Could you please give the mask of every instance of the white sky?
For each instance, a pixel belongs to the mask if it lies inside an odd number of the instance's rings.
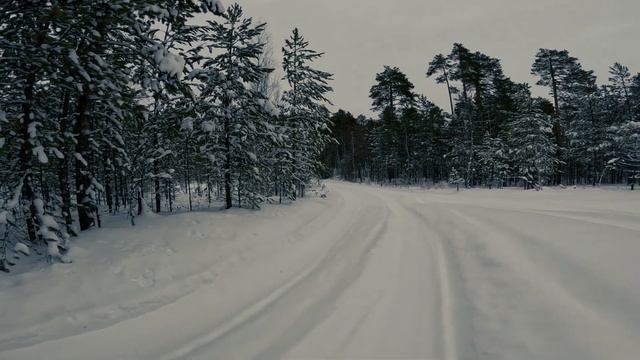
[[[490,56],[501,59],[505,74],[515,81],[535,83],[528,73],[535,54],[540,47],[568,49],[573,56],[579,58],[585,68],[595,70],[600,83],[608,81],[608,66],[617,61],[629,66],[634,74],[640,71],[640,0],[382,0],[238,0],[248,15],[267,22],[277,50],[294,27],[298,27],[314,49],[326,52],[325,58],[317,64],[323,69],[335,74],[334,93],[331,97],[336,109],[343,108],[357,114],[371,114],[368,94],[376,73],[381,71],[384,65],[399,66],[416,86],[416,90],[446,109],[448,104],[446,90],[425,76],[427,62],[438,53],[448,54],[454,42],[460,42],[472,50],[479,50]],[[545,89],[533,89],[537,94],[546,95]],[[226,0],[225,4],[230,5],[234,1]]]

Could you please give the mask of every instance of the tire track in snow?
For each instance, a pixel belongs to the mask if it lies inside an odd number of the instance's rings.
[[[611,227],[640,232],[640,224],[633,224],[633,221],[639,221],[637,214],[623,213],[619,215],[626,218],[628,222],[621,222],[616,219],[612,221],[603,220],[593,216],[575,215],[573,213],[592,214],[588,212],[576,212],[569,210],[558,210],[536,209],[509,209],[498,207],[491,207],[474,204],[465,206],[474,208],[483,209],[489,211],[498,211],[519,213],[526,214],[538,215],[567,220]],[[592,213],[597,215],[599,213]]]
[[[437,251],[424,237],[425,229],[421,222],[397,201],[386,194],[347,184],[340,184],[340,191],[357,192],[358,199],[375,198],[381,200],[389,210],[389,215],[385,217],[386,229],[379,237],[373,253],[363,262],[361,272],[338,297],[333,307],[326,312],[326,318],[312,320],[318,322],[301,336],[287,331],[283,333],[284,344],[278,341],[257,356],[240,358],[271,359],[305,359],[309,358],[346,359],[356,358],[459,359],[458,344],[451,335],[454,324],[449,320],[454,310],[443,312],[443,301],[450,305],[449,296],[441,294],[445,287],[440,275],[449,276],[438,270]],[[304,323],[310,319],[306,312],[300,321]],[[295,332],[296,325],[288,328]],[[327,296],[324,292],[319,297]]]
[[[633,309],[637,309],[634,298],[620,297],[624,293],[615,288],[609,281],[602,279],[591,269],[577,262],[569,256],[554,248],[553,243],[539,239],[534,235],[516,229],[514,224],[507,225],[489,218],[487,213],[469,215],[469,210],[448,209],[448,212],[466,224],[466,230],[474,229],[474,233],[468,232],[468,238],[482,239],[494,256],[498,256],[498,250],[509,254],[509,258],[500,259],[514,272],[505,284],[522,293],[510,299],[521,297],[527,300],[516,308],[518,313],[502,314],[504,316],[519,316],[525,311],[542,311],[537,321],[547,324],[549,334],[540,334],[539,324],[526,317],[515,323],[518,335],[526,337],[512,340],[527,343],[531,341],[530,337],[534,334],[545,342],[551,357],[566,357],[569,353],[573,357],[584,359],[605,358],[609,352],[604,346],[599,345],[601,340],[590,337],[591,329],[606,328],[609,335],[603,343],[616,343],[618,352],[632,354],[635,350],[633,334],[637,333],[640,319]],[[530,354],[530,358],[536,358],[540,355]],[[525,286],[525,282],[531,285]]]
[[[314,327],[319,324],[333,303],[339,296],[359,275],[370,251],[377,243],[386,229],[388,214],[388,209],[383,206],[382,217],[372,229],[365,229],[371,223],[371,219],[364,219],[361,214],[355,213],[341,237],[319,261],[244,310],[210,332],[184,345],[170,355],[160,358],[164,360],[173,360],[186,358],[210,358],[219,351],[225,356],[242,352],[242,340],[237,343],[237,339],[248,339],[247,335],[241,332],[255,333],[257,336],[276,329],[269,329],[271,322],[264,320],[269,317],[274,318],[276,322],[287,318],[287,312],[291,312],[296,305],[295,298],[308,297],[309,285],[322,283],[322,277],[332,272],[335,267],[343,268],[341,272],[328,280],[334,283],[320,284],[322,292],[312,303],[304,304],[303,316],[295,319],[284,327],[284,332],[278,335],[274,342],[267,345],[253,354],[240,358],[277,359]],[[352,263],[347,259],[342,259],[344,255],[352,252],[355,256]],[[235,346],[226,346],[218,344],[228,340]],[[262,327],[261,320],[269,324]],[[364,233],[369,233],[364,238],[360,235]],[[359,242],[350,241],[360,238]],[[331,213],[335,217],[340,213]],[[363,215],[371,215],[370,211]]]
[[[416,207],[423,204],[413,203],[416,208],[403,205],[409,214],[415,218],[418,223],[424,224],[425,232],[425,240],[433,250],[432,259],[437,265],[440,289],[442,321],[445,349],[445,359],[451,360],[475,358],[476,351],[472,333],[468,331],[471,327],[471,311],[465,290],[463,286],[461,271],[449,236],[440,230],[439,224],[435,224],[434,219],[427,216]]]
[[[531,234],[495,220],[489,219],[482,215],[470,215],[465,212],[463,216],[482,223],[494,229],[504,237],[511,239],[521,247],[531,263],[538,264],[535,259],[546,259],[544,266],[540,266],[539,273],[547,275],[548,281],[556,283],[561,288],[576,302],[590,308],[593,313],[599,313],[606,312],[609,316],[614,316],[619,323],[631,330],[640,323],[640,313],[636,311],[624,311],[628,309],[640,309],[640,299],[630,296],[626,296],[624,289],[619,288],[609,279],[603,278],[598,272],[573,258],[550,239],[543,240],[539,235]],[[575,280],[579,278],[588,279],[588,284]],[[543,214],[537,215],[561,218],[565,217]],[[595,222],[589,222],[595,225],[603,225]],[[459,217],[461,212],[454,211]],[[630,228],[623,227],[621,228],[627,230]]]

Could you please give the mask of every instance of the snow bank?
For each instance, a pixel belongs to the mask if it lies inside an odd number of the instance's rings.
[[[310,260],[309,256],[301,257],[290,264],[282,264],[277,254],[300,254],[300,248],[290,248],[290,234],[300,225],[320,215],[327,204],[319,200],[309,200],[292,208],[272,206],[258,212],[237,210],[217,213],[204,212],[166,216],[148,215],[136,220],[137,227],[130,227],[127,217],[103,219],[105,227],[99,231],[83,233],[82,238],[70,247],[70,257],[74,259],[74,264],[56,263],[22,272],[19,266],[9,275],[0,277],[0,317],[4,329],[0,333],[0,359],[14,358],[5,351],[54,339],[72,337],[94,330],[109,328],[119,323],[172,303],[200,289],[209,287],[215,280],[217,284],[245,283],[263,272],[262,284],[256,284],[255,291],[263,291],[294,274]],[[235,308],[248,301],[256,294],[252,291],[243,298],[227,299],[215,316],[223,316],[226,308]],[[119,345],[100,354],[92,352],[92,358],[139,358],[138,355],[117,356]],[[67,360],[75,358],[65,350],[41,356],[53,360],[58,356]],[[71,346],[77,349],[87,349],[93,346],[79,344]],[[51,242],[48,252],[56,254],[57,248]],[[130,346],[122,344],[126,351],[134,351],[135,345]],[[193,308],[194,314],[200,314],[201,309]],[[221,283],[216,281],[220,276],[226,279]],[[137,336],[126,336],[133,341]]]

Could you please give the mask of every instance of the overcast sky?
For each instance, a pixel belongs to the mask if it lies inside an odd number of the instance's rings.
[[[444,108],[447,104],[446,89],[425,77],[427,62],[438,53],[448,54],[454,42],[460,42],[472,50],[479,50],[490,56],[501,59],[505,74],[516,81],[535,83],[529,73],[536,50],[542,47],[568,49],[573,56],[578,57],[585,68],[595,70],[600,83],[607,81],[608,66],[617,61],[629,66],[634,74],[640,70],[640,0],[381,0],[238,0],[248,15],[267,22],[278,51],[293,27],[298,27],[314,49],[326,52],[325,57],[317,66],[335,74],[334,91],[331,97],[336,109],[343,108],[355,114],[371,114],[368,94],[376,73],[381,71],[384,65],[399,66],[416,86],[416,90]],[[537,94],[546,95],[545,89],[534,90]],[[226,0],[229,6],[234,1]]]

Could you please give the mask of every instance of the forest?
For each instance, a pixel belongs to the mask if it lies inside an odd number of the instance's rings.
[[[341,110],[332,116],[332,132],[337,140],[322,155],[327,168],[326,176],[337,176],[352,181],[370,181],[395,184],[451,184],[459,186],[496,188],[507,186],[520,186],[526,189],[540,188],[546,185],[577,185],[626,184],[633,189],[640,176],[640,73],[633,76],[628,67],[618,63],[611,65],[607,83],[599,85],[593,71],[584,69],[578,60],[566,50],[540,49],[533,61],[531,72],[538,80],[536,85],[548,88],[550,100],[533,96],[530,84],[516,83],[503,73],[500,60],[456,43],[448,55],[438,54],[425,66],[426,77],[434,79],[448,93],[449,105],[445,111],[414,90],[414,85],[400,69],[386,65],[376,76],[370,94],[373,109],[379,116],[373,119]]]
[[[266,201],[291,201],[302,195],[320,167],[318,156],[330,138],[328,100],[332,75],[314,67],[313,62],[321,57],[295,28],[283,44],[282,79],[274,78],[273,46],[264,23],[255,23],[237,3],[226,8],[220,1],[51,1],[3,1],[0,3],[0,41],[0,270],[7,271],[15,262],[6,254],[16,252],[25,255],[33,250],[46,255],[49,261],[68,261],[64,255],[69,238],[101,224],[101,214],[128,213],[131,224],[146,211],[173,212],[176,193],[187,194],[191,211],[193,186],[210,204],[219,199],[225,208],[238,207],[257,209]],[[286,90],[280,92],[279,81],[286,83]],[[194,22],[196,16],[207,21]]]

